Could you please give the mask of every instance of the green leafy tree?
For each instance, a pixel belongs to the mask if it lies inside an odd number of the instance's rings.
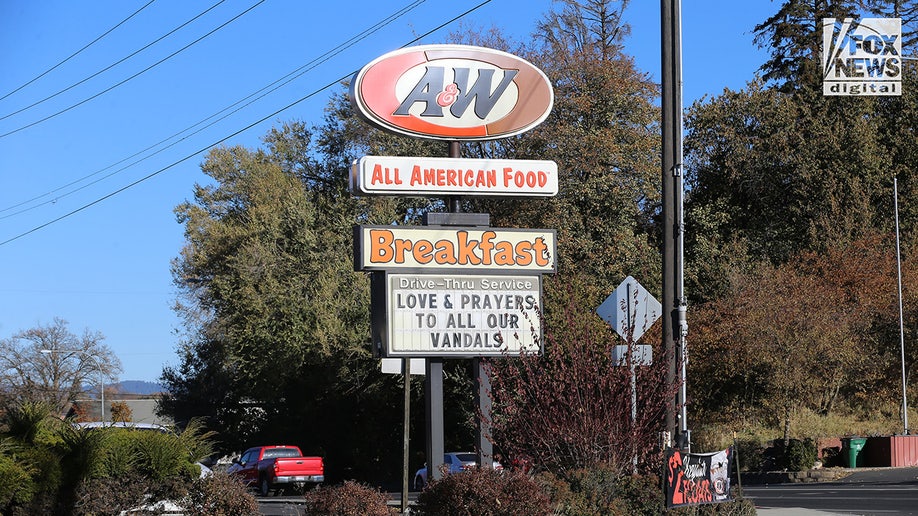
[[[622,52],[621,40],[629,32],[620,15],[628,2],[607,1],[561,2],[561,12],[554,11],[545,16],[532,46],[525,55],[548,75],[555,92],[554,108],[546,121],[514,142],[512,153],[505,157],[553,160],[559,164],[559,195],[548,199],[530,200],[501,199],[474,204],[476,208],[491,213],[494,225],[555,228],[558,232],[558,269],[567,272],[581,272],[596,279],[597,293],[613,287],[627,275],[645,278],[649,285],[659,276],[660,263],[652,219],[659,204],[659,113],[654,104],[659,91],[646,75],[636,69],[632,59]]]
[[[913,205],[916,156],[912,126],[915,119],[915,67],[903,66],[903,95],[899,97],[824,97],[818,71],[821,18],[881,14],[877,9],[907,9],[906,3],[785,1],[776,15],[757,26],[757,42],[770,51],[771,58],[762,68],[765,80],[752,79],[744,89],[701,100],[688,110],[686,148],[687,178],[687,291],[693,297],[692,356],[718,357],[719,368],[707,370],[708,391],[695,393],[694,409],[712,414],[726,406],[771,406],[774,414],[785,414],[789,403],[826,414],[842,399],[858,408],[865,406],[865,392],[891,392],[896,361],[885,351],[898,349],[898,336],[891,326],[898,316],[895,305],[873,306],[870,318],[853,309],[839,310],[848,300],[830,284],[840,278],[888,290],[895,274],[889,267],[889,255],[875,254],[859,268],[849,266],[868,242],[880,242],[894,231],[892,178],[898,177],[904,254],[907,263],[914,247],[916,212]],[[807,388],[805,395],[789,384],[779,389],[768,367],[757,360],[768,350],[775,364],[790,358],[808,365],[789,374]],[[741,329],[757,315],[762,326],[769,320],[774,329],[755,337]],[[820,254],[826,259],[823,269],[835,269],[834,276],[821,276],[810,268]],[[767,344],[767,350],[749,348],[751,338]],[[813,313],[811,320],[802,320],[801,305]],[[819,340],[819,335],[834,335],[834,342]],[[858,348],[869,362],[855,360]],[[705,369],[705,361],[695,358],[694,366]],[[787,285],[775,285],[773,277],[781,277]],[[834,365],[836,372],[823,370],[824,363]],[[914,351],[911,345],[906,354],[911,364]],[[802,344],[797,348],[788,343],[794,337]],[[850,262],[838,257],[851,252]],[[809,350],[821,350],[822,355],[811,355]],[[815,386],[816,377],[826,383]]]
[[[611,349],[618,338],[593,311],[626,275],[639,276],[646,285],[659,285],[660,261],[655,220],[660,200],[659,113],[654,104],[659,90],[622,51],[622,39],[629,31],[621,15],[628,1],[562,2],[559,10],[547,14],[526,56],[549,76],[555,91],[555,106],[544,123],[513,141],[510,158],[551,159],[559,163],[559,195],[543,200],[496,200],[472,203],[480,210],[490,212],[495,225],[557,228],[559,275],[546,278],[544,296],[546,336],[544,356],[513,358],[494,363],[496,438],[510,456],[526,457],[539,466],[561,474],[580,468],[606,464],[620,472],[630,470],[634,456],[649,465],[666,398],[659,381],[661,370],[638,370],[639,421],[630,421],[630,369],[612,364]],[[658,367],[666,363],[664,358],[657,358]]]
[[[384,461],[367,457],[391,452],[373,444],[381,439],[379,427],[394,433],[401,414],[391,408],[400,391],[381,373],[369,347],[369,283],[365,275],[353,272],[352,227],[355,221],[391,223],[396,210],[391,202],[353,198],[346,187],[349,145],[329,126],[320,130],[317,138],[303,123],[291,123],[270,132],[265,139],[266,149],[222,148],[212,150],[203,168],[215,183],[196,188],[194,200],[177,207],[178,218],[186,227],[187,244],[173,267],[175,281],[185,295],[179,308],[188,323],[187,341],[180,347],[181,365],[164,370],[163,379],[171,391],[162,401],[161,410],[182,422],[193,416],[209,417],[209,427],[219,431],[224,450],[239,450],[258,441],[298,443],[306,453],[334,456],[327,471],[332,479],[343,474],[345,467],[361,475],[373,475]]]
[[[353,197],[346,191],[347,165],[362,155],[446,156],[447,144],[390,134],[371,127],[358,117],[343,94],[332,96],[322,125],[312,128],[293,122],[269,133],[264,149],[214,148],[202,168],[215,182],[196,188],[194,200],[177,207],[177,215],[186,228],[186,246],[174,264],[174,279],[184,295],[178,308],[187,321],[186,339],[180,347],[181,364],[162,373],[169,390],[161,409],[181,422],[193,415],[209,416],[210,428],[219,429],[223,448],[237,449],[261,438],[295,438],[299,445],[335,457],[329,468],[374,467],[384,462],[379,442],[396,443],[387,460],[398,460],[400,388],[392,377],[383,378],[369,352],[368,275],[352,272],[352,224],[418,224],[424,212],[445,210],[443,199]],[[551,200],[464,200],[463,211],[488,211],[495,226],[558,228],[560,268],[583,279],[585,287],[577,299],[577,308],[588,314],[626,274],[637,274],[652,284],[660,273],[652,220],[658,203],[657,88],[622,51],[621,38],[628,30],[621,17],[627,1],[563,2],[563,11],[547,15],[539,41],[514,48],[544,69],[556,86],[556,107],[545,124],[525,135],[493,142],[462,145],[463,156],[554,159],[562,171],[560,196]],[[470,403],[474,389],[468,361],[448,361],[446,370],[446,445],[468,446],[476,415]],[[503,49],[513,44],[494,31],[462,36],[469,40],[488,41]],[[562,282],[546,281],[546,300],[568,296]],[[366,480],[371,472],[354,469],[351,475]]]

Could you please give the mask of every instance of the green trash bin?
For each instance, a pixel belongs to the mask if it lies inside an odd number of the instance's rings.
[[[843,449],[842,450],[846,467],[850,468],[854,468],[863,466],[864,460],[863,454],[861,453],[866,442],[867,438],[842,438]]]

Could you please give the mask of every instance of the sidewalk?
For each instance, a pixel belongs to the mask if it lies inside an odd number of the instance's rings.
[[[801,508],[756,508],[756,514],[760,516],[842,516],[842,514]],[[851,515],[843,515],[847,516]]]

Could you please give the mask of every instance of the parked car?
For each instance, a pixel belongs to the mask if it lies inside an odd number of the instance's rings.
[[[72,424],[76,429],[87,430],[105,428],[117,428],[134,430],[153,431],[157,431],[163,433],[170,433],[169,427],[154,423],[109,421],[107,422],[91,421],[93,422],[76,422]]]
[[[446,474],[456,473],[473,469],[478,467],[477,454],[473,452],[451,452],[445,454],[443,463],[446,468]],[[426,465],[415,472],[414,483],[414,487],[416,491],[422,490],[428,484],[428,476],[427,465]],[[493,460],[493,469],[500,471],[504,469],[500,462]]]
[[[304,457],[299,447],[286,445],[276,445],[274,446],[259,446],[250,448],[243,453],[239,459],[234,460],[227,470],[230,475],[236,476],[248,485],[255,486],[262,496],[269,496],[274,489],[291,489],[302,490],[306,484],[312,483],[316,484],[324,481],[324,463],[322,457]]]

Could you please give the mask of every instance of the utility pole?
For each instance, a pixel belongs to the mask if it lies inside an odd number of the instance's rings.
[[[681,17],[681,0],[661,0],[662,82],[662,192],[663,260],[662,300],[664,319],[662,327],[665,353],[670,362],[665,381],[665,388],[676,393],[666,411],[665,431],[676,437],[676,446],[683,449],[690,449],[690,434],[687,428],[685,374],[687,358],[685,344],[687,330],[683,272],[683,238],[684,228],[682,208],[684,183],[683,178],[682,133],[683,129],[682,108]]]

